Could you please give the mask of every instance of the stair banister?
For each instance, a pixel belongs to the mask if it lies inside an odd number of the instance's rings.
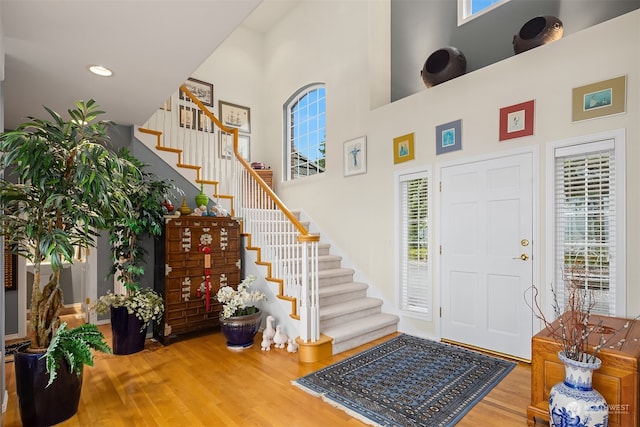
[[[242,218],[243,228],[247,226],[249,233],[254,233],[262,227],[267,231],[260,240],[269,247],[265,249],[276,271],[275,277],[281,278],[272,280],[281,282],[278,298],[293,301],[292,316],[300,319],[300,339],[304,342],[317,342],[320,337],[319,327],[318,264],[318,248],[319,236],[310,233],[298,219],[285,205],[242,156],[239,151],[238,138],[238,129],[225,126],[186,86],[182,85],[180,89],[212,122],[225,132],[233,135],[233,147],[235,159],[233,173],[233,214]],[[287,219],[289,224],[293,226],[297,234],[296,240],[288,240],[287,226],[278,224],[279,220],[268,213],[277,207],[277,211]],[[251,177],[242,189],[243,179],[247,175]],[[292,289],[296,289],[295,297],[291,297]],[[278,242],[274,245],[269,239],[274,239]],[[299,314],[295,311],[299,307]]]

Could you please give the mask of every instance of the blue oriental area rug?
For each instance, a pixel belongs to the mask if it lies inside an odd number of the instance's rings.
[[[338,407],[366,423],[378,426],[422,426],[426,427],[453,426],[478,402],[513,369],[515,363],[450,345],[406,335],[400,335],[384,343],[294,381],[295,385],[310,393],[321,397],[331,404]]]

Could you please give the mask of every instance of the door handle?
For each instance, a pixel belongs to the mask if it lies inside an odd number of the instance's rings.
[[[529,258],[529,257],[526,253],[522,253],[519,257],[515,257],[512,259],[519,259],[523,261],[527,261]]]

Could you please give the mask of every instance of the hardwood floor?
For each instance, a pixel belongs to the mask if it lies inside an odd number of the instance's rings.
[[[213,332],[172,343],[167,347],[147,339],[146,349],[136,354],[125,356],[97,354],[94,367],[85,367],[81,400],[77,414],[58,426],[306,426],[334,426],[357,427],[366,425],[342,411],[291,385],[291,381],[384,341],[393,335],[317,363],[299,364],[296,356],[280,348],[261,352],[259,335],[253,347],[242,352],[228,351],[221,333]],[[496,427],[526,426],[526,408],[530,400],[530,366],[520,362],[488,395],[471,410],[457,426],[464,427],[492,426]],[[12,363],[6,363],[9,402],[7,411],[3,416],[3,427],[21,426],[18,409]],[[102,324],[101,328],[110,343],[110,326]]]

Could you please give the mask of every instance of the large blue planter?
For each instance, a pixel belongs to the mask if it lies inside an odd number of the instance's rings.
[[[30,353],[20,352],[15,354],[14,358],[16,382],[16,389],[19,401],[20,415],[23,426],[51,426],[62,422],[73,416],[77,411],[81,393],[82,381],[82,374],[78,376],[70,370],[69,365],[63,360],[57,374],[57,377],[50,386],[46,387],[49,376],[46,369],[45,359],[41,358],[44,353]]]
[[[255,314],[250,315],[224,318],[225,317],[220,316],[220,327],[227,341],[227,347],[232,350],[240,350],[250,348],[253,344],[255,336],[259,329],[262,314],[259,309]]]
[[[144,349],[146,336],[146,328],[141,330],[144,323],[133,314],[129,314],[126,307],[111,307],[112,350],[115,355],[125,355],[139,352]]]

